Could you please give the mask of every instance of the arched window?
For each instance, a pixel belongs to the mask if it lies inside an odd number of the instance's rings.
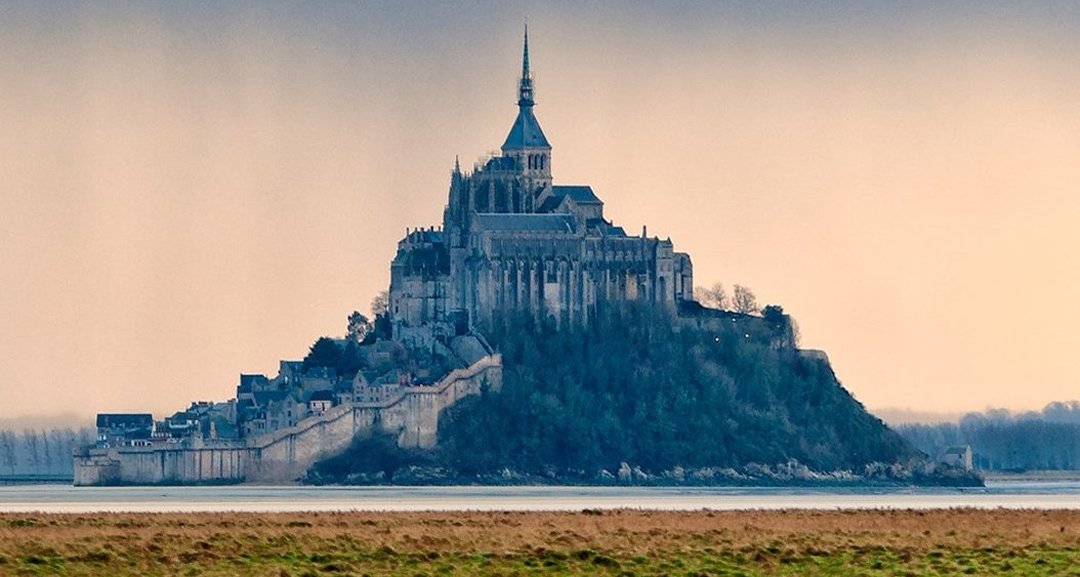
[[[540,164],[539,168],[543,170],[545,168],[546,160],[546,155],[542,155],[539,157],[540,163],[538,164]]]
[[[504,213],[509,212],[509,201],[507,192],[504,188],[500,187],[496,189],[494,203],[494,212],[499,213]]]

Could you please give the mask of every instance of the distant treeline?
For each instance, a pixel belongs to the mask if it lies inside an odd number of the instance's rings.
[[[1012,413],[1006,410],[992,410],[981,413],[968,413],[957,423],[925,424],[908,424],[897,427],[900,433],[921,450],[932,456],[939,456],[949,447],[968,445],[972,447],[974,464],[978,469],[1015,471],[1032,470],[1080,470],[1080,401],[1050,403],[1040,412]]]
[[[0,476],[9,475],[65,475],[72,474],[73,468],[72,452],[75,447],[94,443],[95,433],[93,429],[85,427],[80,429],[68,428],[34,429],[28,428],[18,431],[0,430]]]

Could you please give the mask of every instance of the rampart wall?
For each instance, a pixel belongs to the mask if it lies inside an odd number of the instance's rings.
[[[121,447],[105,449],[89,449],[74,457],[74,485],[258,483],[286,483],[297,480],[315,461],[344,451],[356,437],[365,437],[377,432],[395,434],[400,447],[429,448],[436,446],[439,413],[463,397],[479,393],[485,381],[494,389],[500,388],[502,381],[501,356],[491,354],[467,368],[454,370],[434,385],[405,387],[394,397],[375,403],[348,403],[334,407],[322,414],[304,419],[295,425],[245,440],[194,439],[182,446]]]

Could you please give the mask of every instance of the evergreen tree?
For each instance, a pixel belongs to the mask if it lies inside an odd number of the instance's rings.
[[[319,338],[311,347],[308,353],[303,360],[302,366],[305,371],[317,367],[328,367],[332,368],[337,367],[341,359],[343,351],[341,347],[332,339],[324,336]]]
[[[798,351],[785,336],[788,318],[778,306],[769,310],[769,319],[707,309],[702,318],[675,318],[670,311],[639,305],[605,306],[589,326],[536,318],[531,313],[504,313],[482,331],[503,356],[502,390],[483,389],[480,395],[463,398],[439,415],[439,446],[423,460],[405,460],[407,464],[434,463],[465,475],[492,474],[508,469],[531,475],[593,479],[602,470],[617,472],[624,461],[652,473],[682,468],[739,467],[753,463],[776,465],[795,459],[817,470],[860,470],[872,462],[905,463],[922,458],[916,449],[870,414],[839,384],[825,359]],[[354,453],[333,461],[337,473],[367,472],[359,464],[372,462]],[[316,466],[317,475],[327,474],[327,469]]]

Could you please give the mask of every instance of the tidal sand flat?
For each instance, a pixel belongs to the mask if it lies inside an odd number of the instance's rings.
[[[1019,511],[958,509],[923,511],[876,510],[842,511],[665,512],[632,510],[563,512],[531,512],[125,514],[0,514],[0,575],[257,575],[276,576],[349,575],[681,575],[1080,575],[1080,511]]]

